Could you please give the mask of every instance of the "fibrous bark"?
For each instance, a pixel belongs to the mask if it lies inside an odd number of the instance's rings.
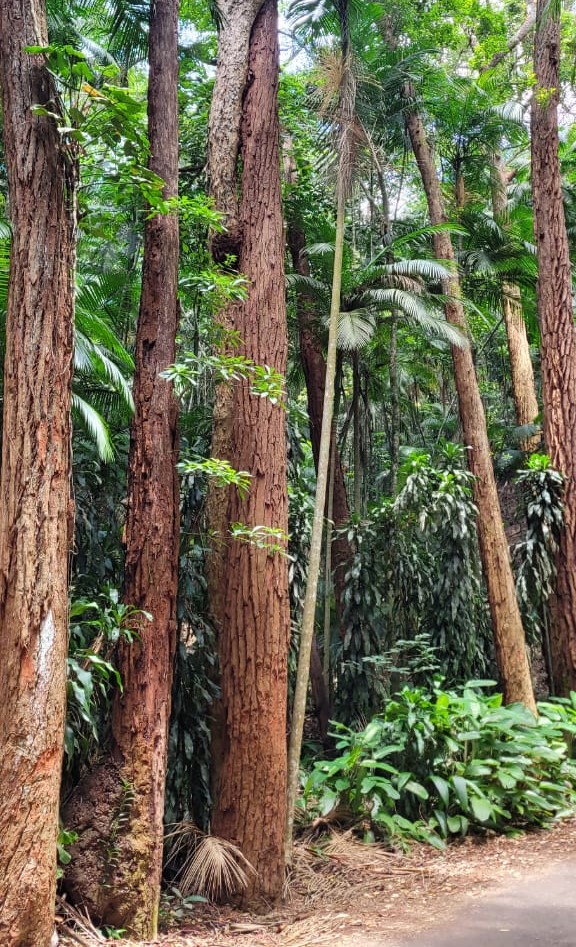
[[[244,897],[274,899],[281,894],[284,876],[283,847],[286,777],[287,658],[290,627],[287,560],[284,554],[247,542],[231,541],[226,556],[223,620],[217,640],[221,674],[221,754],[212,824],[213,833],[236,843],[256,870]],[[247,300],[232,307],[228,315],[241,340],[240,352],[258,364],[268,364],[281,373],[285,373],[287,352],[284,275],[284,240],[281,202],[277,102],[278,70],[277,6],[275,0],[266,0],[255,22],[250,42],[249,65],[251,80],[244,97],[242,127],[239,267],[249,280]],[[230,440],[230,463],[251,473],[250,493],[242,498],[234,488],[229,491],[226,522],[239,522],[248,528],[264,525],[285,535],[288,527],[287,508],[285,415],[281,406],[251,394],[248,381],[239,383],[232,391],[233,424]]]
[[[460,416],[470,471],[474,476],[474,495],[478,510],[478,534],[491,614],[497,660],[506,703],[520,701],[535,712],[535,704],[522,624],[515,589],[508,548],[499,503],[483,406],[470,347],[461,348],[452,346],[452,355]],[[447,223],[441,187],[421,116],[413,109],[409,109],[406,116],[407,128],[426,194],[431,224],[436,225]],[[445,285],[445,295],[450,298],[445,305],[446,319],[467,334],[466,316],[460,300],[460,286],[456,272]],[[434,234],[435,255],[441,259],[454,260],[454,252],[450,236],[445,230]]]
[[[211,238],[211,248],[216,261],[223,261],[227,255],[238,256],[241,238],[239,230],[237,180],[237,162],[239,153],[244,94],[249,77],[249,51],[251,34],[257,15],[263,4],[263,0],[217,0],[216,5],[219,17],[218,60],[208,128],[208,159],[207,166],[209,193],[213,199],[217,210],[223,214],[224,233],[212,233]]]
[[[66,883],[75,901],[86,904],[96,921],[127,929],[130,933],[148,939],[156,936],[162,867],[164,794],[176,624],[179,533],[179,488],[176,466],[178,450],[178,406],[170,383],[160,375],[174,362],[179,310],[177,300],[179,240],[177,212],[150,217],[145,224],[142,288],[136,339],[134,394],[135,412],[132,424],[129,463],[124,602],[152,616],[136,618],[136,640],[119,644],[116,661],[123,683],[123,691],[115,694],[112,711],[111,762],[81,785],[66,813],[68,826],[83,834],[74,852]],[[151,7],[149,49],[148,130],[151,156],[148,167],[165,182],[164,198],[178,196],[178,0],[153,0]],[[105,811],[103,824],[95,824],[93,815]]]
[[[550,632],[555,693],[565,695],[576,688],[576,340],[574,326],[571,269],[562,195],[558,147],[558,100],[560,84],[560,17],[548,4],[539,0],[534,55],[536,82],[531,108],[532,180],[535,230],[539,269],[537,293],[541,341],[541,355],[545,442],[554,467],[561,472],[565,480],[565,524],[558,551],[556,592],[552,602]]]
[[[33,105],[46,105],[54,112],[55,90],[42,56],[28,55],[25,47],[47,45],[45,12],[42,0],[1,0],[0,5],[0,85],[2,92],[5,149],[13,233],[7,315],[0,515],[0,905],[0,941],[4,947],[49,947],[53,929],[59,796],[66,696],[66,659],[68,639],[68,568],[73,526],[73,509],[70,486],[70,393],[73,345],[74,221],[75,166],[52,117],[33,115]]]

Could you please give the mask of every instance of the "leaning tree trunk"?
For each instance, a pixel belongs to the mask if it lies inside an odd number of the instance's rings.
[[[512,390],[515,407],[516,422],[520,428],[533,423],[539,412],[529,343],[523,313],[520,289],[516,284],[507,280],[502,280],[502,308],[507,336],[511,373]],[[508,210],[507,187],[507,175],[502,156],[496,153],[493,158],[492,166],[493,172],[492,200],[494,215],[505,227]],[[535,450],[539,442],[539,435],[525,438],[522,445],[525,451]]]
[[[67,877],[67,885],[75,900],[86,904],[97,921],[124,928],[137,937],[155,938],[157,929],[163,845],[164,794],[173,661],[176,638],[176,607],[178,580],[179,488],[176,466],[178,447],[178,408],[171,384],[160,374],[174,362],[179,311],[177,295],[178,280],[179,233],[177,212],[150,217],[146,222],[141,297],[136,339],[134,394],[135,412],[132,424],[129,464],[124,599],[127,604],[150,614],[150,621],[139,615],[134,619],[135,641],[121,643],[116,658],[124,689],[115,694],[112,711],[111,761],[90,775],[67,810],[67,824],[81,833]],[[152,0],[149,41],[148,130],[151,154],[149,168],[165,182],[164,198],[178,195],[178,0]],[[105,838],[101,837],[103,825],[107,826]],[[96,824],[105,809],[102,825]]]
[[[571,269],[562,195],[558,147],[558,92],[560,85],[560,15],[546,2],[538,1],[534,55],[536,83],[531,108],[532,180],[535,230],[539,269],[537,294],[541,341],[541,357],[545,440],[553,466],[561,472],[565,481],[564,511],[565,521],[557,558],[557,577],[555,595],[552,602],[550,631],[555,694],[565,695],[576,688],[576,340],[574,326]]]
[[[452,355],[461,422],[467,451],[469,469],[474,476],[474,496],[478,511],[478,533],[492,621],[498,665],[506,703],[520,701],[536,713],[535,704],[522,624],[515,589],[508,548],[501,515],[483,406],[470,347],[463,348],[452,346]],[[445,224],[446,219],[440,183],[421,117],[416,111],[409,110],[406,117],[408,132],[425,191],[432,225]],[[466,317],[461,303],[459,279],[455,272],[444,289],[449,299],[445,306],[446,319],[467,334]],[[435,255],[441,259],[454,260],[454,252],[450,236],[445,230],[434,234]]]
[[[326,370],[326,361],[322,346],[314,329],[313,302],[300,292],[297,301],[297,314],[299,330],[300,353],[306,385],[308,413],[310,426],[310,436],[314,461],[317,471],[322,425]],[[333,437],[334,465],[333,494],[331,508],[333,521],[336,532],[332,539],[331,553],[338,622],[343,629],[345,576],[354,555],[345,532],[341,528],[348,522],[350,513],[341,460],[335,437]],[[311,274],[305,250],[305,234],[296,226],[291,224],[288,228],[288,244],[295,272],[307,277]]]
[[[38,103],[54,111],[55,89],[42,57],[26,54],[25,47],[47,45],[44,4],[38,0],[0,0],[0,85],[2,92],[5,149],[13,233],[7,315],[0,515],[0,838],[0,941],[4,947],[48,947],[53,932],[59,797],[66,696],[66,659],[68,640],[68,566],[73,526],[70,444],[70,393],[73,349],[74,207],[75,168],[52,117],[34,115],[31,108]]]
[[[290,627],[287,560],[285,554],[266,547],[250,542],[232,541],[227,549],[223,621],[218,638],[222,707],[221,758],[212,823],[213,833],[236,843],[258,874],[251,878],[244,897],[272,900],[281,895],[284,877],[283,840],[287,764],[286,750],[287,658]],[[268,364],[281,373],[286,371],[287,345],[284,275],[284,249],[279,160],[277,3],[266,0],[252,30],[248,68],[251,79],[243,103],[239,220],[241,236],[238,264],[250,282],[246,301],[232,308],[231,319],[242,340],[241,353],[258,364]],[[233,424],[230,442],[230,461],[235,468],[251,472],[250,492],[244,498],[234,490],[229,491],[227,519],[250,529],[263,526],[279,532],[277,541],[283,549],[288,526],[287,507],[285,414],[281,406],[251,394],[249,382],[242,382],[232,391]]]

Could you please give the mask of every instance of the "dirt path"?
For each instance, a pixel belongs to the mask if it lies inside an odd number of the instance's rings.
[[[576,943],[576,859],[561,862],[546,872],[506,887],[497,895],[477,900],[462,907],[446,926],[408,941],[398,941],[396,947],[574,947]]]
[[[388,852],[374,846],[365,846],[348,835],[334,835],[329,842],[314,840],[299,844],[294,874],[288,885],[286,905],[266,917],[243,914],[229,908],[199,907],[184,924],[162,934],[153,944],[164,947],[389,947],[552,947],[576,947],[576,819],[547,830],[513,838],[495,836],[484,839],[467,839],[440,853],[428,847],[416,847],[408,854]],[[140,943],[123,941],[124,947],[153,947]]]

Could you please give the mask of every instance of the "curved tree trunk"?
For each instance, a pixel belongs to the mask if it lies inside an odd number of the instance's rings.
[[[236,540],[227,546],[224,618],[217,642],[221,671],[222,751],[212,824],[213,833],[236,843],[256,870],[244,897],[274,899],[281,895],[284,877],[283,840],[287,762],[286,749],[287,661],[290,624],[287,561],[284,554]],[[266,0],[257,18],[250,42],[249,70],[251,81],[244,98],[242,129],[242,168],[239,218],[242,237],[238,263],[250,283],[246,301],[231,308],[233,325],[242,340],[241,353],[258,364],[268,364],[284,375],[287,361],[287,337],[285,308],[283,224],[281,202],[277,100],[278,68],[277,9],[275,0]],[[281,407],[251,394],[249,382],[243,382],[233,389],[232,404],[234,423],[231,435],[230,461],[235,468],[250,471],[252,478],[248,495],[243,498],[233,489],[229,493],[227,520],[249,527],[264,526],[286,534],[288,526],[287,507],[285,414]]]
[[[515,284],[505,280],[502,283],[502,308],[507,336],[511,371],[512,388],[517,426],[522,427],[533,423],[539,412],[530,349],[523,314],[520,288]],[[494,215],[505,224],[508,209],[506,169],[501,155],[495,154],[493,160],[493,178],[492,199]],[[537,435],[525,440],[522,445],[525,451],[535,450],[541,438]]]
[[[468,467],[475,477],[474,495],[478,510],[478,533],[492,621],[498,665],[506,703],[520,701],[532,710],[536,710],[522,624],[515,589],[508,548],[500,510],[483,405],[476,376],[471,349],[452,346],[452,352],[455,380],[464,439],[468,452]],[[446,220],[440,183],[422,120],[417,112],[410,110],[406,116],[407,127],[427,198],[430,220],[433,225],[445,224]],[[451,300],[445,304],[446,319],[467,334],[467,325],[464,310],[458,299],[461,290],[456,273],[444,290]],[[441,259],[454,260],[454,251],[449,233],[444,231],[434,234],[435,255]]]
[[[41,0],[0,0],[0,84],[2,91],[5,147],[13,233],[7,315],[0,518],[0,844],[0,941],[4,947],[49,947],[53,930],[59,797],[66,696],[66,659],[68,640],[68,568],[73,526],[73,509],[70,486],[70,393],[73,345],[74,209],[75,170],[52,118],[32,115],[35,103],[54,109],[54,87],[41,57],[26,54],[25,46],[47,44],[45,9]]]
[[[576,341],[573,312],[571,268],[563,205],[558,149],[558,90],[560,86],[560,18],[549,4],[538,0],[534,61],[536,84],[531,108],[532,179],[535,231],[539,264],[538,293],[538,309],[541,337],[541,357],[545,439],[553,466],[563,474],[565,481],[565,523],[557,559],[557,583],[551,611],[552,622],[550,632],[555,693],[563,696],[576,689]]]
[[[124,602],[149,613],[152,619],[135,618],[137,637],[132,644],[120,642],[116,661],[123,683],[123,691],[115,694],[112,711],[111,762],[100,767],[81,784],[66,811],[67,825],[80,833],[66,881],[74,900],[84,904],[98,923],[109,923],[145,939],[156,937],[162,867],[164,796],[173,660],[176,638],[176,606],[178,582],[179,484],[175,466],[178,452],[178,408],[171,384],[159,375],[175,361],[175,342],[179,313],[177,294],[178,282],[179,231],[177,212],[148,218],[145,225],[142,285],[136,340],[134,394],[135,412],[132,424],[129,463]],[[149,39],[148,130],[151,154],[149,168],[165,181],[164,197],[176,197],[178,190],[178,0],[152,0]]]

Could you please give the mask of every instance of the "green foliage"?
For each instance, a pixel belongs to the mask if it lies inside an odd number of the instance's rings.
[[[109,588],[93,601],[81,598],[72,601],[70,608],[70,637],[68,658],[67,711],[64,746],[67,770],[77,772],[88,762],[100,743],[113,688],[123,688],[120,676],[112,661],[113,650],[121,638],[130,644],[138,636],[134,628],[137,623],[150,617],[147,613],[120,602],[117,589]]]
[[[563,507],[563,494],[564,486],[562,476],[550,466],[550,460],[546,455],[534,454],[528,459],[527,468],[517,476],[516,481],[522,491],[525,503],[527,526],[526,538],[513,550],[516,567],[516,587],[526,629],[533,641],[546,634],[547,622],[547,603],[553,593],[556,575],[556,558],[561,530],[564,522]]]
[[[472,499],[472,476],[463,468],[464,452],[459,445],[445,444],[435,466],[428,454],[416,454],[407,462],[401,476],[405,484],[394,502],[386,500],[373,508],[369,518],[348,528],[348,537],[355,551],[351,567],[345,579],[345,630],[338,657],[337,718],[346,722],[368,718],[379,710],[389,690],[389,678],[378,656],[401,640],[414,640],[425,634],[449,683],[465,680],[473,674],[485,674],[491,666],[492,657],[487,606],[482,582],[476,531],[476,508]]]
[[[65,867],[70,863],[72,857],[67,847],[75,844],[78,840],[78,834],[73,831],[68,831],[60,824],[58,835],[57,844],[57,879],[62,878]]]
[[[572,815],[576,801],[576,762],[569,757],[566,736],[572,741],[576,728],[576,694],[567,702],[540,705],[538,721],[521,705],[502,706],[501,695],[483,693],[492,682],[470,682],[461,692],[404,688],[360,733],[338,723],[335,730],[337,756],[334,760],[316,762],[304,788],[307,810],[325,816],[341,803],[349,809],[356,824],[369,823],[375,833],[395,843],[415,839],[441,847],[450,837],[488,829],[498,831],[550,824],[554,819]]]

